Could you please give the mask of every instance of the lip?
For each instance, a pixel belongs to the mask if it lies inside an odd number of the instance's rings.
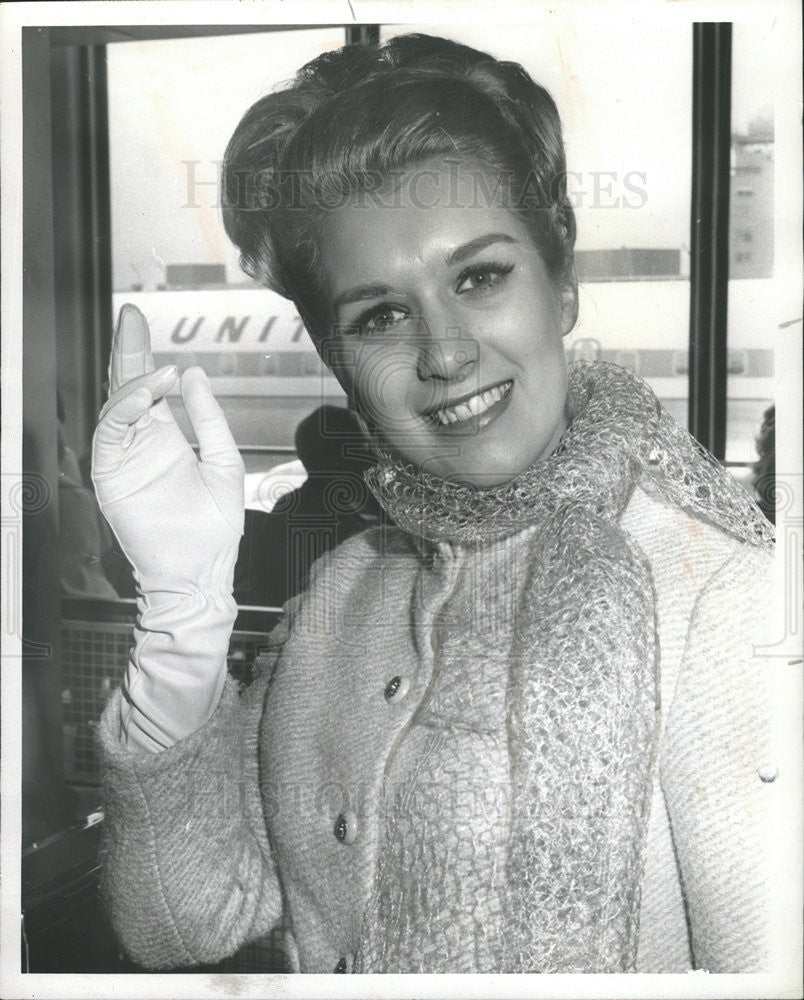
[[[428,412],[428,420],[438,434],[448,436],[470,436],[475,435],[484,430],[498,419],[507,408],[510,403],[514,388],[514,380],[506,379],[487,386],[480,390],[466,394],[456,400],[445,403],[435,409]],[[510,387],[503,397],[479,415],[454,423],[442,424],[436,415],[437,411],[447,406],[454,406],[489,389],[501,386],[510,383]]]

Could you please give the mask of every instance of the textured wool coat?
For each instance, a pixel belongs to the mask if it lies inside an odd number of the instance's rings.
[[[395,913],[376,925],[378,874],[388,850],[382,783],[415,736],[435,676],[456,677],[484,662],[505,671],[505,614],[495,634],[487,604],[521,596],[532,531],[481,546],[423,545],[402,531],[373,529],[355,537],[317,563],[308,593],[293,602],[257,663],[257,678],[242,695],[231,683],[216,714],[203,728],[162,753],[138,755],[120,745],[120,692],[111,699],[99,728],[105,766],[104,895],[117,933],[132,958],[155,969],[215,961],[269,930],[284,909],[289,927],[288,952],[293,968],[305,972],[359,971],[440,972],[500,971],[461,937],[467,901],[445,895],[438,908]],[[772,752],[767,693],[767,662],[753,655],[767,614],[769,555],[637,488],[620,523],[648,559],[654,588],[660,658],[659,743],[655,758],[643,870],[633,916],[638,928],[637,971],[757,971],[767,962],[769,903],[768,822],[781,789]],[[455,725],[471,732],[464,716],[494,699],[494,690],[480,684],[458,711]],[[564,928],[562,934],[583,933],[590,972],[598,971],[591,928]],[[485,610],[483,631],[467,627],[466,609],[474,603]],[[489,565],[511,572],[483,591],[477,580],[489,579]],[[460,872],[468,856],[458,849],[448,863]],[[477,905],[481,922],[489,907]]]

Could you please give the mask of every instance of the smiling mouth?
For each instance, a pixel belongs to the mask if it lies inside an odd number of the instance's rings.
[[[442,407],[427,414],[433,422],[443,426],[458,424],[481,417],[485,413],[508,396],[513,385],[513,380],[507,380],[450,405]]]

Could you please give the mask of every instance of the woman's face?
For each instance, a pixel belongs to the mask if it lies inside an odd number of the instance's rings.
[[[359,198],[333,212],[325,224],[320,247],[328,297],[334,321],[333,341],[326,346],[329,364],[366,419],[398,455],[440,477],[483,487],[504,483],[552,452],[566,427],[566,369],[562,338],[574,325],[577,306],[574,284],[558,290],[550,280],[523,221],[482,194],[495,191],[495,177],[487,176],[485,185],[476,184],[477,174],[438,162],[407,172],[391,198]]]

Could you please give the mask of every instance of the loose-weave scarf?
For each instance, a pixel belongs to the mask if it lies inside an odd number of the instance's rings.
[[[569,426],[555,452],[509,482],[486,490],[449,482],[406,464],[380,446],[378,464],[365,475],[370,487],[396,524],[422,539],[477,546],[536,524],[518,613],[510,635],[498,637],[511,650],[506,703],[512,787],[504,924],[499,945],[499,972],[615,972],[635,969],[652,766],[656,751],[659,656],[652,577],[646,559],[618,522],[637,484],[749,543],[771,547],[774,531],[753,502],[723,468],[665,413],[647,384],[615,365],[580,363],[570,369],[568,400]]]

